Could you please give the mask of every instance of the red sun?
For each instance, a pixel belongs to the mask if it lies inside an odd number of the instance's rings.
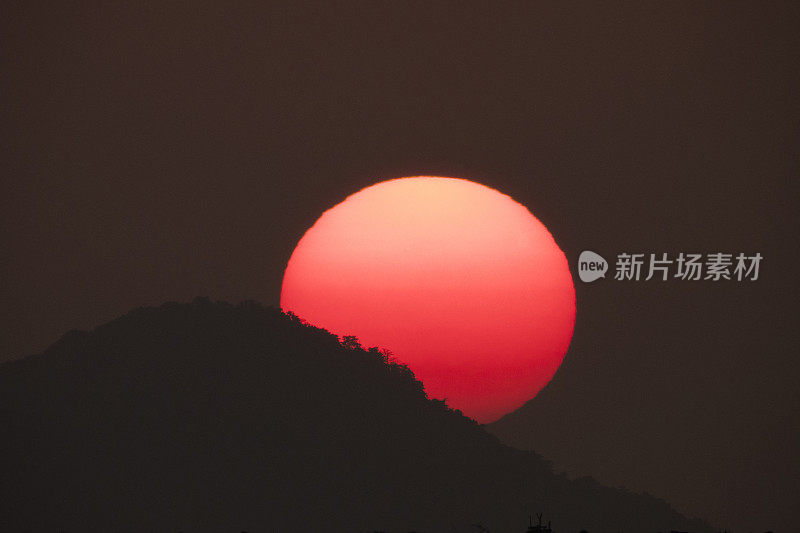
[[[323,214],[301,239],[288,262],[282,285],[281,308],[337,335],[356,335],[364,346],[377,346],[391,350],[396,359],[410,367],[432,398],[446,399],[448,404],[484,424],[495,420],[532,398],[549,382],[560,365],[571,341],[576,310],[574,287],[567,260],[549,232],[525,207],[498,191],[468,180],[439,177],[409,177],[381,182],[357,192]]]

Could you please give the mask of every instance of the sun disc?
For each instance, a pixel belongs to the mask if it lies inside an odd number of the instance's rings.
[[[421,176],[383,181],[357,192],[324,213],[300,240],[288,263],[282,284],[281,307],[320,327],[340,335],[356,335],[364,346],[388,348],[422,380],[430,397],[447,399],[449,405],[485,424],[521,406],[549,382],[560,365],[572,338],[575,315],[575,291],[567,260],[547,229],[522,205],[498,191],[465,179]]]

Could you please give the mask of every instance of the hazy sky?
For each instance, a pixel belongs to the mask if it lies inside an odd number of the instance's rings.
[[[70,328],[90,329],[135,307],[203,296],[235,302],[249,297],[276,306],[285,263],[299,238],[324,210],[376,180],[422,174],[467,177],[497,189],[523,203],[549,228],[574,269],[578,254],[588,248],[612,259],[620,252],[760,252],[764,258],[757,282],[614,282],[576,283],[578,314],[573,345],[541,405],[519,414],[517,437],[527,443],[546,431],[543,446],[563,455],[556,463],[612,483],[624,483],[673,501],[679,508],[730,529],[793,529],[791,505],[800,499],[800,435],[796,314],[798,159],[800,18],[796,4],[691,3],[594,5],[527,2],[473,8],[460,3],[366,3],[358,9],[194,3],[79,7],[61,3],[39,10],[24,3],[6,8],[0,40],[3,80],[0,235],[4,253],[0,255],[0,361],[40,351]]]

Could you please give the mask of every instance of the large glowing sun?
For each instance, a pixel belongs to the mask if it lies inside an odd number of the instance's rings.
[[[446,398],[448,404],[482,423],[488,423],[528,402],[549,382],[560,365],[571,341],[576,310],[574,287],[567,260],[546,227],[522,205],[498,191],[468,180],[439,177],[412,177],[381,182],[357,192],[323,214],[301,239],[288,262],[282,285],[281,307],[316,325],[339,335],[356,335],[364,346],[386,347],[422,381],[430,398]]]

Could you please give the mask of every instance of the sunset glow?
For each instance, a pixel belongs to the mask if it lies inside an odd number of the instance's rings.
[[[525,207],[496,190],[460,178],[416,177],[385,181],[362,190],[324,213],[300,240],[287,265],[282,286],[281,307],[316,325],[339,335],[356,335],[365,347],[376,346],[389,349],[400,362],[406,363],[423,383],[430,398],[446,398],[449,405],[482,423],[491,422],[533,398],[551,379],[562,361],[572,337],[575,314],[575,291],[566,258],[546,228]]]

